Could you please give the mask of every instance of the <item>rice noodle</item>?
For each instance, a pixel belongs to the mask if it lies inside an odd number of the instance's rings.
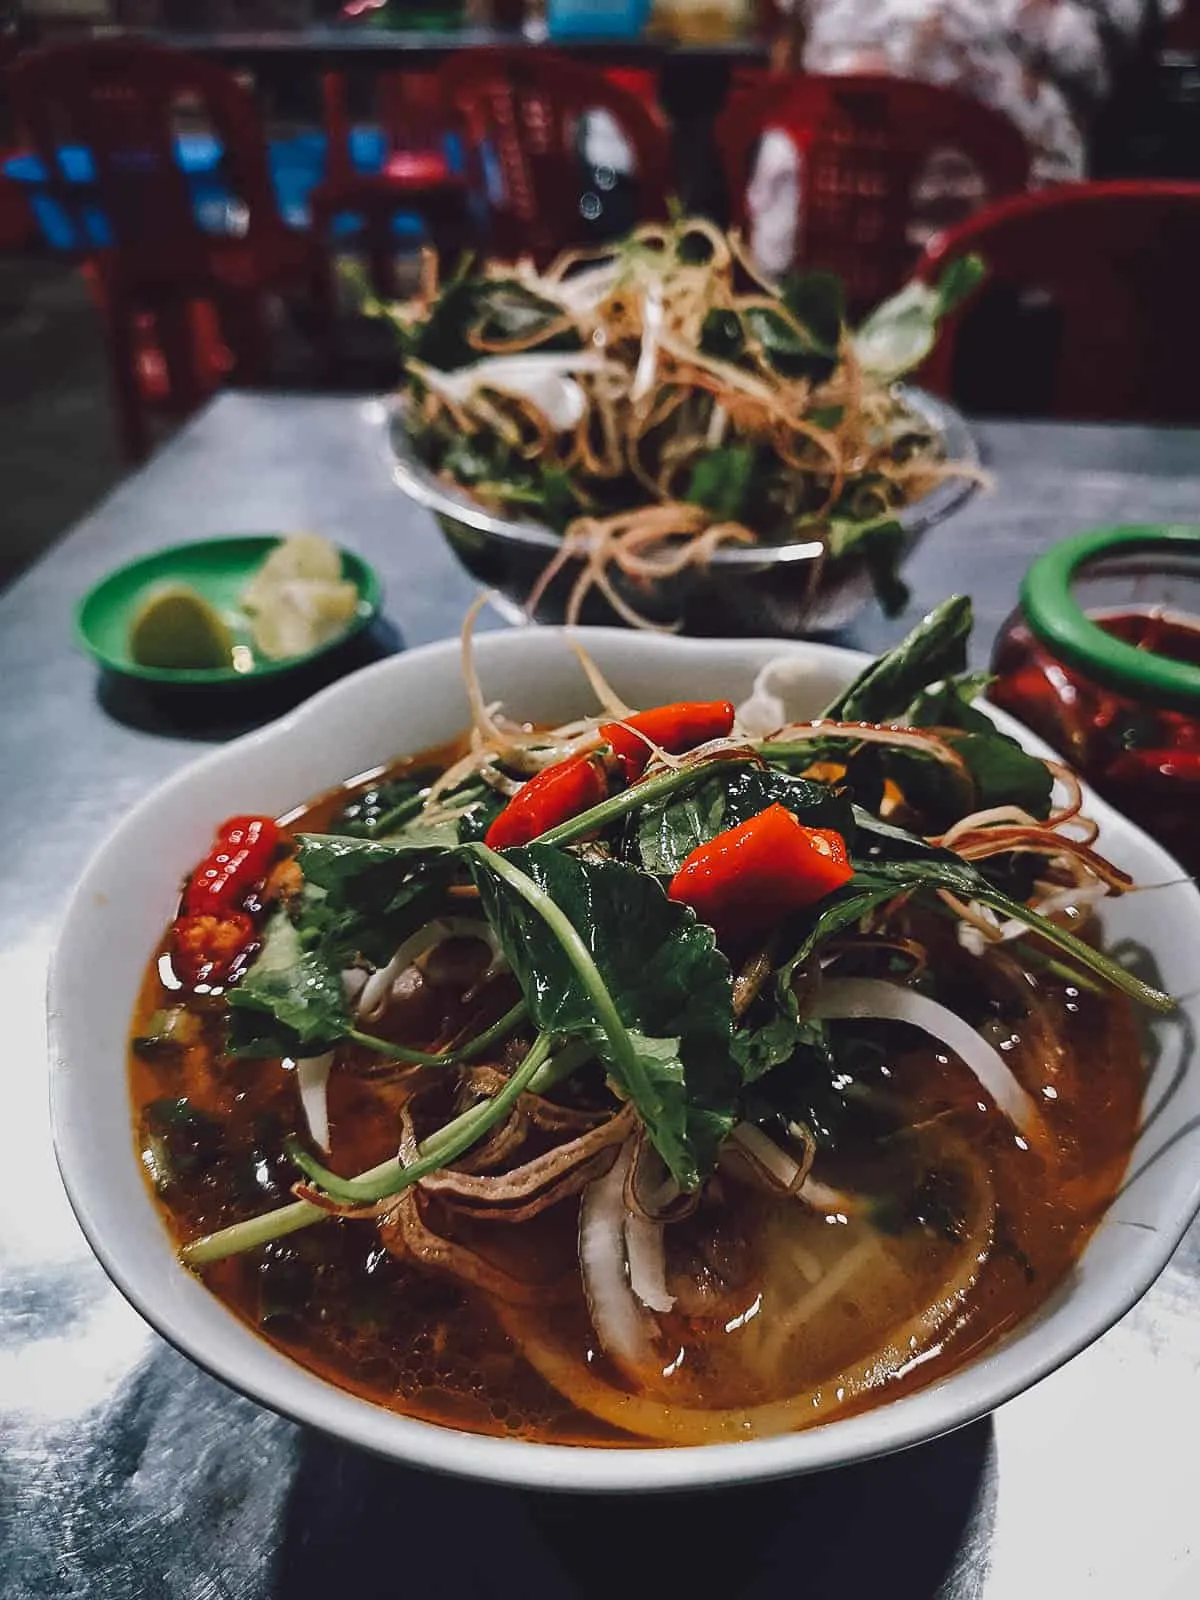
[[[1035,1103],[1018,1082],[1003,1058],[977,1031],[951,1009],[914,990],[873,978],[835,978],[822,984],[804,1009],[810,1018],[826,1020],[875,1018],[907,1023],[934,1037],[957,1055],[999,1109],[1028,1140],[1042,1140],[1044,1129]]]
[[[330,1129],[327,1098],[327,1085],[335,1058],[335,1052],[329,1051],[313,1057],[296,1058],[294,1062],[298,1092],[311,1138],[325,1152],[330,1151]]]
[[[629,1284],[624,1187],[633,1153],[632,1141],[627,1143],[608,1172],[585,1190],[580,1210],[579,1257],[581,1276],[592,1324],[603,1350],[635,1379],[655,1362],[653,1323]]]
[[[497,1302],[496,1311],[504,1329],[538,1373],[576,1407],[639,1438],[676,1446],[729,1442],[791,1432],[816,1420],[826,1420],[867,1394],[886,1394],[887,1386],[917,1356],[954,1332],[965,1300],[990,1254],[995,1226],[995,1198],[983,1163],[972,1161],[972,1209],[951,1270],[926,1306],[891,1329],[880,1347],[863,1360],[829,1376],[827,1381],[776,1401],[750,1406],[706,1409],[676,1404],[619,1389],[605,1381],[600,1372],[548,1336],[539,1320],[512,1305]]]

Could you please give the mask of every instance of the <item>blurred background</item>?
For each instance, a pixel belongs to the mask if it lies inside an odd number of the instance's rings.
[[[615,235],[675,203],[743,228],[765,275],[799,264],[838,270],[853,308],[864,309],[945,254],[948,234],[1000,264],[991,317],[958,332],[954,364],[929,380],[976,414],[1068,415],[1176,422],[1200,420],[1179,352],[1194,283],[1200,166],[1200,0],[345,0],[0,0],[0,582],[6,582],[223,385],[373,392],[398,380],[395,341],[357,309],[363,290],[400,295],[416,281],[422,245],[547,261],[558,249]],[[1135,328],[1140,367],[1114,355],[1111,393],[1071,389],[1071,352],[1081,339],[1107,337],[1115,320]],[[1083,249],[1127,295],[1091,300]]]

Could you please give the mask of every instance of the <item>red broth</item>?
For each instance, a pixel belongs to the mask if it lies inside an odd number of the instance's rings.
[[[836,1192],[873,1201],[820,1213],[792,1199],[769,1198],[718,1173],[693,1217],[668,1228],[667,1260],[677,1305],[661,1318],[657,1368],[632,1379],[598,1349],[577,1267],[578,1195],[519,1225],[466,1220],[432,1197],[424,1220],[516,1287],[515,1297],[484,1292],[454,1274],[390,1251],[375,1221],[334,1219],[202,1270],[203,1281],[249,1328],[326,1381],[404,1415],[479,1433],[563,1444],[626,1446],[740,1438],[821,1423],[913,1391],[941,1378],[1001,1338],[1042,1303],[1069,1270],[1119,1185],[1135,1135],[1144,1080],[1130,1006],[1023,970],[1014,960],[985,965],[947,940],[936,956],[944,993],[976,1017],[1045,1114],[1045,1149],[1031,1150],[981,1098],[966,1070],[902,1025],[875,1025],[874,1047],[846,1088],[847,1121],[836,1149],[819,1157],[814,1172]],[[136,1151],[166,1226],[178,1243],[287,1202],[296,1173],[282,1150],[286,1135],[304,1131],[294,1072],[278,1061],[236,1061],[222,1055],[221,997],[192,997],[190,1042],[164,1055],[131,1047],[129,1067]],[[332,1167],[349,1175],[395,1154],[400,1111],[429,1080],[380,1069],[379,1058],[348,1048],[331,1076]],[[458,989],[422,980],[397,1024],[422,1048],[455,1020]],[[156,1010],[179,1002],[159,953],[148,967],[131,1028],[135,1042]],[[175,1151],[170,1182],[163,1164],[163,1112],[184,1097],[205,1120]],[[288,819],[309,832],[322,830],[348,791],[338,790]],[[868,1118],[855,1133],[857,1099],[915,1131],[888,1135]],[[952,1315],[925,1327],[921,1317],[958,1281]],[[889,1211],[889,1196],[904,1192],[905,1206]]]

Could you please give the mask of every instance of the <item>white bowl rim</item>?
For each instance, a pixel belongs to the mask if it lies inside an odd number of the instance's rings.
[[[224,766],[234,754],[271,745],[328,711],[370,677],[458,660],[458,640],[443,640],[389,657],[330,685],[280,719],[209,752],[172,774],[132,809],[93,854],[67,905],[47,979],[51,1123],[60,1175],[80,1227],[107,1274],[143,1318],[177,1349],[228,1386],[289,1418],[405,1464],[514,1487],[567,1492],[637,1492],[721,1487],[824,1470],[915,1446],[975,1421],[1043,1379],[1090,1345],[1135,1305],[1164,1269],[1200,1207],[1200,1163],[1187,1192],[1141,1245],[1138,1269],[1113,1286],[1112,1298],[1090,1316],[1044,1321],[1039,1311],[1011,1336],[929,1388],[793,1434],[702,1446],[565,1446],[467,1433],[394,1413],[318,1378],[249,1329],[176,1261],[173,1268],[216,1314],[197,1317],[175,1294],[157,1298],[148,1286],[157,1272],[109,1238],[95,1213],[102,1194],[81,1167],[77,1124],[68,1116],[73,1092],[63,1057],[64,975],[72,916],[91,892],[91,881],[109,851],[166,797],[188,786],[199,772]],[[710,640],[639,635],[641,649],[724,653],[728,655],[811,653],[821,659],[839,658],[849,676],[872,658],[867,654],[813,641],[770,639]],[[625,629],[547,628],[483,634],[475,644],[481,662],[494,651],[520,650],[529,637],[631,640]],[[1088,790],[1086,807],[1094,817],[1122,829],[1177,879],[1183,871],[1163,850]],[[247,1340],[270,1357],[248,1382],[236,1351]],[[1047,748],[1013,718],[995,712],[996,722],[1041,754]],[[1036,1328],[1043,1336],[1035,1356],[1018,1349],[1022,1335]],[[1200,934],[1200,893],[1193,884],[1187,892]],[[164,1243],[174,1259],[174,1249],[159,1218]],[[158,1216],[148,1191],[144,1203]]]

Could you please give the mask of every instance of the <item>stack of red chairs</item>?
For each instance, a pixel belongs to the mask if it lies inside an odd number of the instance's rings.
[[[265,137],[252,97],[229,73],[207,61],[142,41],[117,40],[51,46],[19,56],[8,68],[7,81],[16,119],[47,172],[46,194],[66,210],[83,239],[82,206],[99,205],[111,229],[112,245],[88,255],[88,276],[105,319],[113,385],[126,453],[138,460],[149,446],[147,405],[162,399],[183,415],[195,408],[227,373],[240,383],[265,383],[271,368],[272,299],[309,287],[313,273],[312,241],[284,226],[270,179]],[[223,176],[231,192],[225,232],[209,232],[197,222],[191,190],[175,154],[179,111],[203,114],[220,140]],[[60,153],[70,143],[87,147],[96,173],[94,195],[68,180]]]

